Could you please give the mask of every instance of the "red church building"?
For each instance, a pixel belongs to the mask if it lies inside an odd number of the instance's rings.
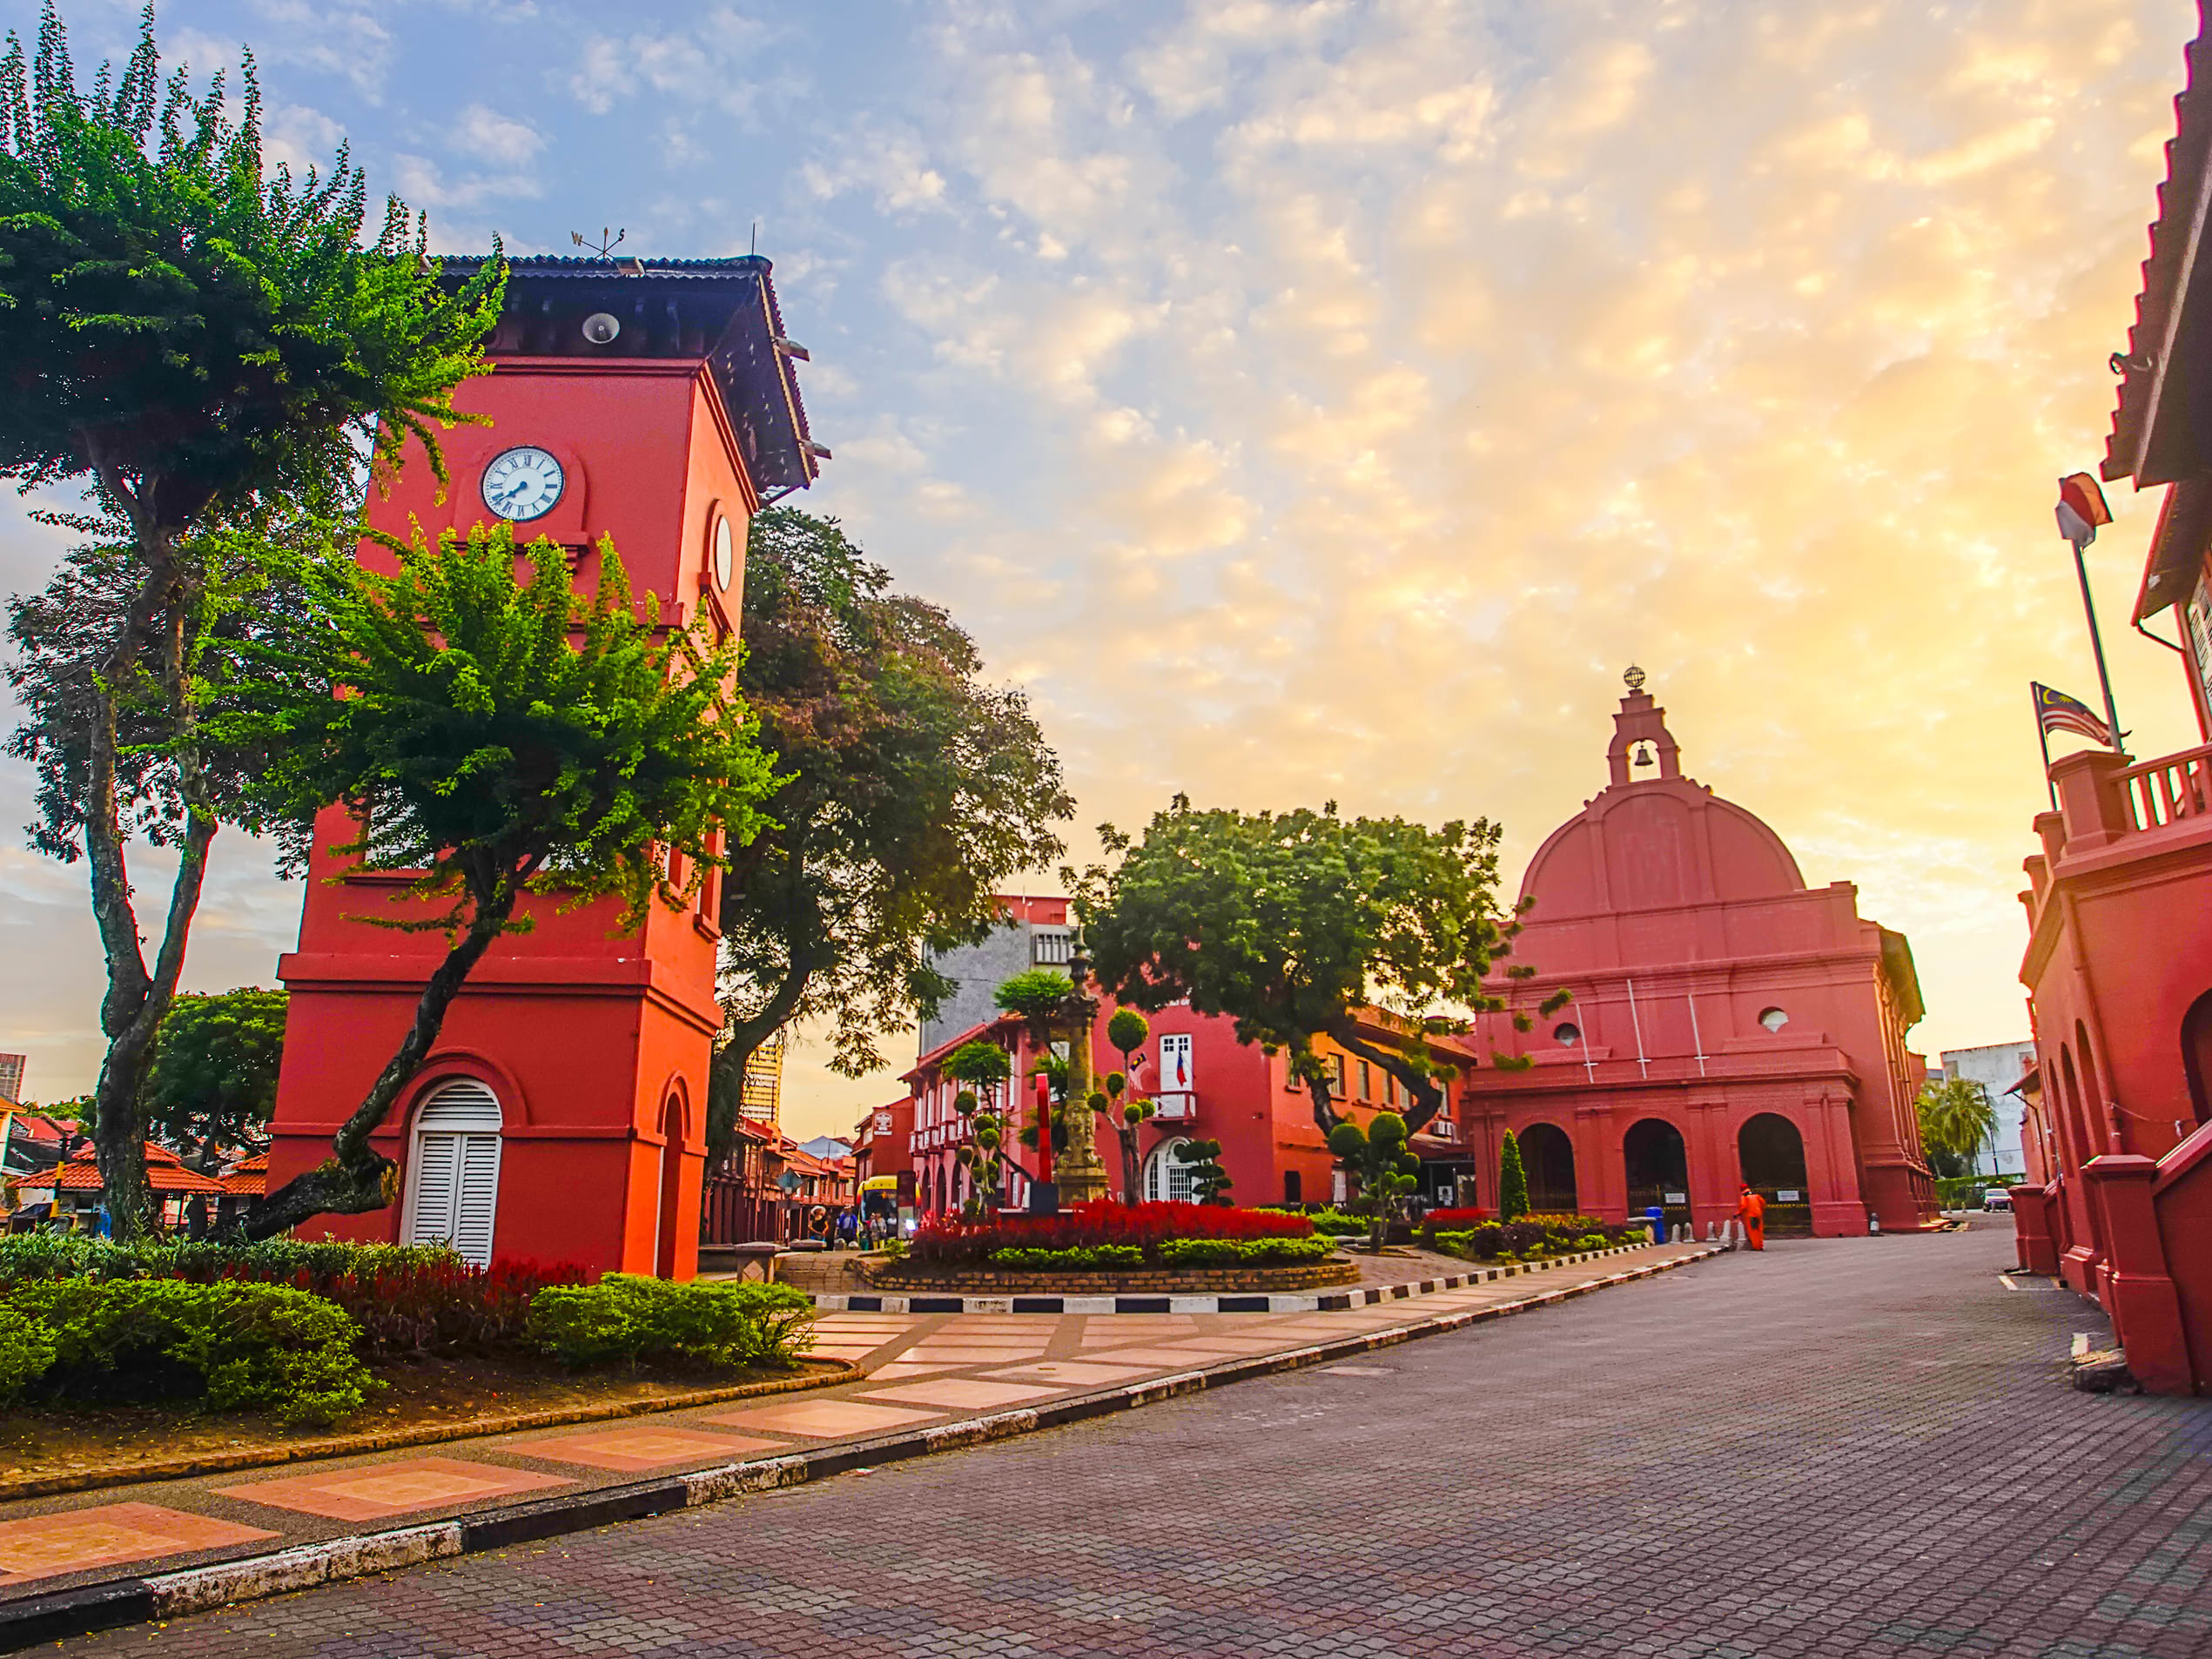
[[[662,621],[726,634],[739,624],[747,522],[763,504],[810,482],[825,452],[810,439],[798,389],[766,259],[696,261],[511,260],[503,315],[488,349],[495,372],[461,386],[455,405],[490,420],[446,439],[454,482],[442,492],[417,452],[388,498],[369,501],[374,527],[401,535],[512,520],[519,540],[547,537],[567,551],[585,588],[595,579],[598,539],[611,536],[638,591],[656,595]],[[451,1242],[473,1260],[515,1256],[688,1279],[696,1268],[708,1064],[723,1019],[715,998],[717,895],[711,882],[694,908],[656,907],[639,929],[615,932],[612,900],[564,915],[551,897],[528,903],[535,930],[496,942],[448,1012],[438,1044],[374,1140],[400,1172],[395,1203],[382,1211],[309,1225],[356,1239]],[[363,917],[407,913],[406,874],[363,870],[334,854],[350,828],[335,808],[317,825],[299,944],[279,964],[291,997],[267,1176],[272,1188],[329,1156],[331,1138],[395,1050],[445,938],[371,926]],[[373,565],[390,555],[366,541],[359,556]]]
[[[1833,1235],[1920,1229],[1935,1219],[1934,1189],[1920,1146],[1915,1102],[1926,1064],[1906,1044],[1924,1008],[1906,938],[1859,915],[1851,883],[1808,888],[1789,849],[1761,819],[1684,775],[1664,716],[1631,668],[1607,756],[1609,785],[1543,842],[1524,876],[1521,897],[1533,902],[1512,959],[1537,971],[1515,989],[1524,1005],[1565,988],[1573,1002],[1524,1036],[1503,1014],[1481,1018],[1466,1044],[1478,1062],[1463,1092],[1480,1191],[1494,1196],[1502,1132],[1516,1135],[1537,1208],[1574,1208],[1617,1222],[1654,1206],[1702,1232],[1734,1212],[1741,1184],[1763,1192],[1773,1229]],[[1501,1070],[1484,1063],[1492,1052],[1529,1057],[1527,1070]]]

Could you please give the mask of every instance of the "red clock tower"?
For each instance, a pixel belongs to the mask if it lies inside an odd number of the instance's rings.
[[[544,536],[576,551],[581,586],[595,579],[597,539],[611,535],[637,589],[656,594],[663,621],[733,631],[739,623],[747,521],[765,503],[810,483],[827,452],[810,440],[792,365],[806,353],[785,339],[766,259],[706,261],[512,260],[502,318],[489,348],[496,370],[461,387],[456,406],[491,420],[447,440],[453,481],[442,501],[424,457],[413,455],[389,498],[370,503],[376,528],[405,535],[512,519],[519,539]],[[562,916],[550,901],[531,904],[535,930],[496,943],[447,1014],[439,1044],[376,1138],[401,1172],[398,1200],[387,1211],[326,1219],[332,1233],[369,1241],[452,1242],[470,1259],[526,1258],[682,1279],[696,1272],[708,1064],[721,1018],[715,998],[717,895],[711,883],[694,910],[656,909],[641,928],[615,933],[612,902]],[[331,1138],[397,1046],[446,941],[438,934],[404,934],[361,921],[404,899],[405,877],[364,870],[331,853],[349,829],[334,809],[318,825],[298,949],[279,964],[291,997],[270,1163],[270,1188],[329,1156]],[[389,554],[365,542],[360,557],[381,563]]]

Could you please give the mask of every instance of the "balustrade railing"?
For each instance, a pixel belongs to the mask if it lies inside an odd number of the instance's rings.
[[[2115,775],[2133,830],[2142,832],[2212,812],[2212,744],[2134,765]]]

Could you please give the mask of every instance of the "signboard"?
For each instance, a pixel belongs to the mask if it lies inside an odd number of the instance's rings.
[[[1164,1034],[1160,1037],[1160,1073],[1155,1091],[1163,1093],[1188,1093],[1193,1090],[1192,1051],[1193,1036],[1187,1034]]]
[[[1668,1192],[1663,1194],[1663,1201],[1665,1205],[1678,1206],[1688,1203],[1686,1192]]]
[[[1802,1197],[1801,1191],[1797,1189],[1777,1189],[1776,1200],[1781,1203],[1795,1203],[1800,1201]]]

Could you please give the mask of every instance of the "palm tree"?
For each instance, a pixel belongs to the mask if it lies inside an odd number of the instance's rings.
[[[1994,1136],[1998,1125],[1997,1112],[1983,1084],[1962,1078],[1949,1078],[1926,1085],[1916,1103],[1924,1150],[1940,1173],[1953,1175],[1972,1174],[1981,1146]]]

